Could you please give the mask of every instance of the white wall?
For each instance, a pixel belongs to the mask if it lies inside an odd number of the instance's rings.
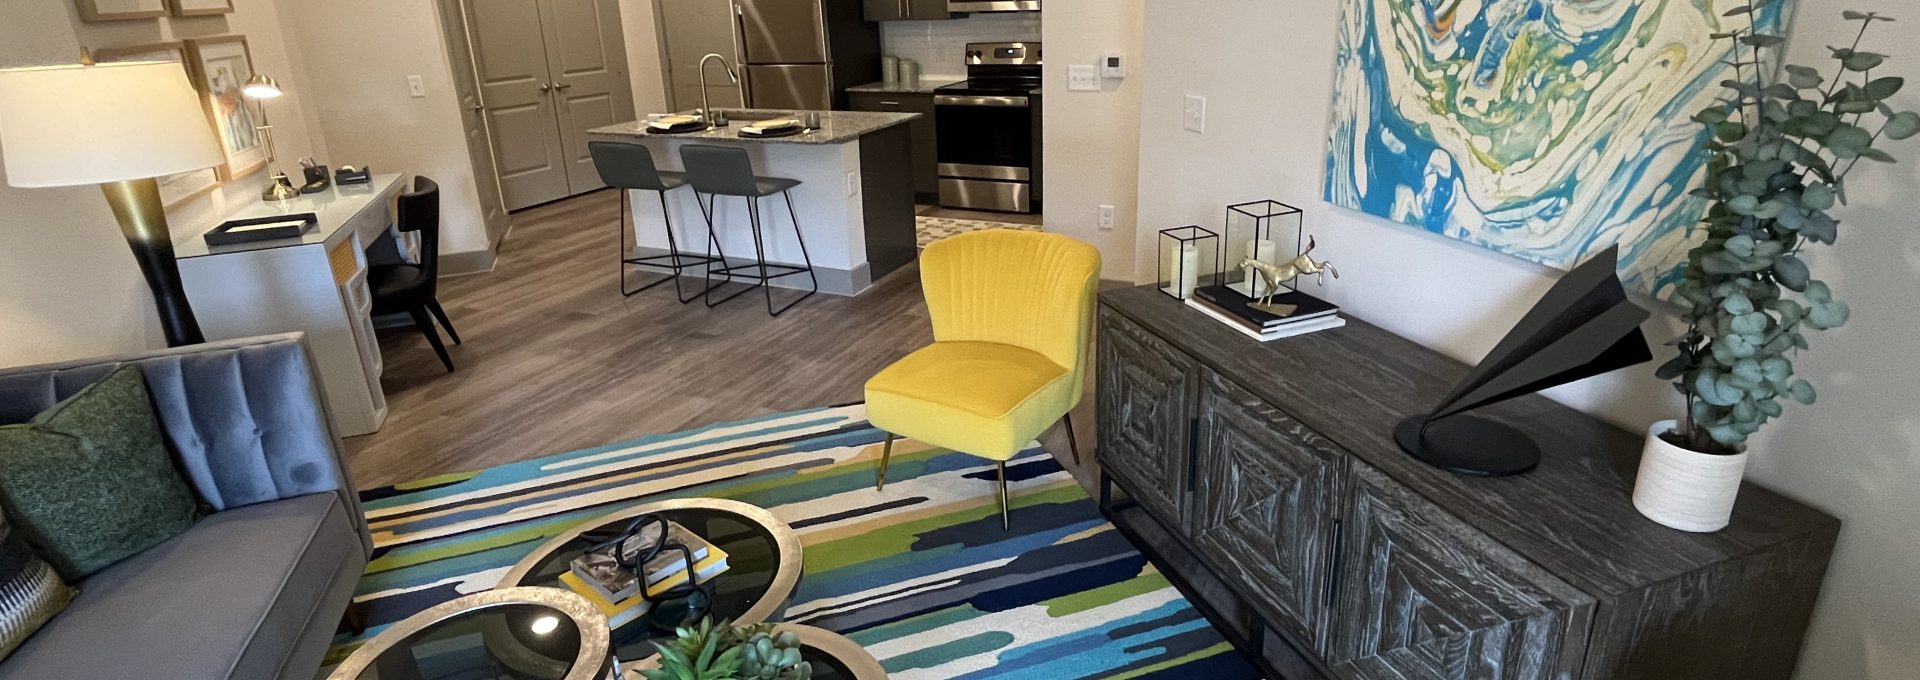
[[[658,17],[654,0],[621,0],[619,4],[621,14],[632,94],[637,115],[643,116],[647,113],[668,112],[671,106],[658,31]]]
[[[108,207],[97,188],[17,189],[0,184],[0,365],[16,365],[128,351],[164,345],[147,287]],[[234,13],[215,16],[122,22],[81,23],[73,2],[66,0],[12,0],[0,25],[0,66],[75,63],[81,48],[108,48],[231,34],[247,35],[255,70],[276,76],[290,92],[272,105],[276,144],[284,168],[293,168],[292,159],[311,154],[324,155],[324,145],[310,134],[311,100],[307,98],[299,56],[286,49],[277,6],[270,0],[236,0]],[[257,200],[269,173],[257,172],[168,211],[178,233]]]
[[[976,42],[1025,42],[1042,40],[1042,14],[1033,12],[1009,13],[975,13],[959,19],[924,21],[894,21],[881,23],[882,53],[915,60],[920,66],[923,83],[932,87],[966,79],[965,44]],[[1046,14],[1053,14],[1054,6],[1046,5]]]
[[[1147,57],[1142,55],[1142,22],[1148,3],[1144,0],[1047,0],[1043,10],[1044,110],[1044,229],[1089,241],[1103,252],[1103,278],[1125,280],[1136,269],[1133,251],[1137,183],[1139,178],[1142,72]],[[1068,64],[1096,65],[1108,51],[1120,51],[1130,62],[1130,78],[1105,80],[1102,92],[1069,92],[1066,85]],[[1115,206],[1114,230],[1098,230],[1098,210],[1101,205]],[[1194,3],[1161,3],[1159,12],[1171,11],[1172,4],[1184,7]]]
[[[332,166],[371,166],[376,172],[397,171],[428,176],[441,186],[441,255],[453,256],[490,250],[444,41],[436,3],[427,1],[331,0],[327,2],[300,2],[283,4],[288,34],[305,62],[313,102],[329,154],[323,161]],[[427,97],[411,98],[406,78],[416,74],[424,80]]]
[[[1136,281],[1153,277],[1155,231],[1194,222],[1217,229],[1229,203],[1272,197],[1306,209],[1306,226],[1344,276],[1321,291],[1356,315],[1465,361],[1478,360],[1558,276],[1558,272],[1441,237],[1330,206],[1320,200],[1339,2],[1324,0],[1220,0],[1202,3],[1148,3],[1144,56],[1135,62],[1142,88]],[[1911,678],[1920,657],[1920,546],[1911,524],[1920,513],[1920,416],[1907,395],[1920,381],[1920,338],[1912,330],[1914,290],[1920,290],[1920,231],[1912,228],[1920,203],[1920,143],[1907,143],[1901,166],[1867,168],[1850,187],[1852,204],[1842,209],[1848,227],[1836,249],[1817,250],[1811,258],[1816,274],[1830,281],[1856,312],[1849,327],[1812,337],[1814,348],[1799,360],[1801,372],[1822,387],[1820,406],[1790,409],[1787,417],[1754,441],[1753,479],[1828,510],[1846,523],[1803,659],[1801,678]],[[1679,410],[1677,395],[1650,376],[1651,364],[1554,390],[1550,396],[1633,430]],[[1852,35],[1838,17],[1842,7],[1900,13],[1895,0],[1803,0],[1791,60],[1811,64],[1825,57],[1823,45],[1845,43]],[[1900,56],[1884,73],[1920,83],[1920,53],[1900,48],[1920,43],[1920,16],[1877,27],[1877,45]],[[1181,98],[1190,93],[1208,97],[1206,134],[1181,130]],[[1674,322],[1664,317],[1647,329],[1659,342]],[[1920,90],[1901,95],[1901,108],[1920,108]]]

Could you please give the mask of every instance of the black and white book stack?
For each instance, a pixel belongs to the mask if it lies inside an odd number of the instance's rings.
[[[1283,289],[1272,297],[1271,305],[1258,305],[1243,292],[1227,285],[1216,285],[1197,289],[1194,295],[1186,301],[1187,305],[1259,341],[1263,342],[1341,327],[1346,324],[1337,306],[1302,292]]]

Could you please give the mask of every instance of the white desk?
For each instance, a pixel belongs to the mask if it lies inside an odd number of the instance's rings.
[[[391,198],[406,187],[405,174],[377,174],[370,184],[343,186],[287,201],[257,203],[219,220],[313,212],[318,217],[316,229],[301,237],[209,248],[201,237],[220,221],[176,232],[175,251],[187,295],[208,340],[239,338],[272,333],[304,331],[319,368],[319,378],[340,434],[350,436],[377,432],[387,413],[386,402],[379,380],[382,364],[369,314],[372,300],[367,284],[367,249],[393,224]]]

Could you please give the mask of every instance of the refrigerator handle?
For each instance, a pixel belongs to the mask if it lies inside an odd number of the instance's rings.
[[[735,59],[735,67],[739,76],[740,106],[744,108],[751,108],[750,80],[746,63],[747,59],[742,46],[742,36],[744,29],[744,8],[737,2],[729,2],[732,9],[732,30],[730,34],[733,44]]]

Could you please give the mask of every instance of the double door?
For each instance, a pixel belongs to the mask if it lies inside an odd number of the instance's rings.
[[[1116,482],[1257,612],[1263,624],[1339,678],[1559,679],[1579,676],[1594,600],[1515,554],[1221,374],[1119,315],[1102,309],[1098,361],[1101,463]]]
[[[467,32],[479,102],[493,146],[493,157],[506,207],[511,211],[604,187],[587,151],[587,130],[635,119],[618,0],[464,0]]]

